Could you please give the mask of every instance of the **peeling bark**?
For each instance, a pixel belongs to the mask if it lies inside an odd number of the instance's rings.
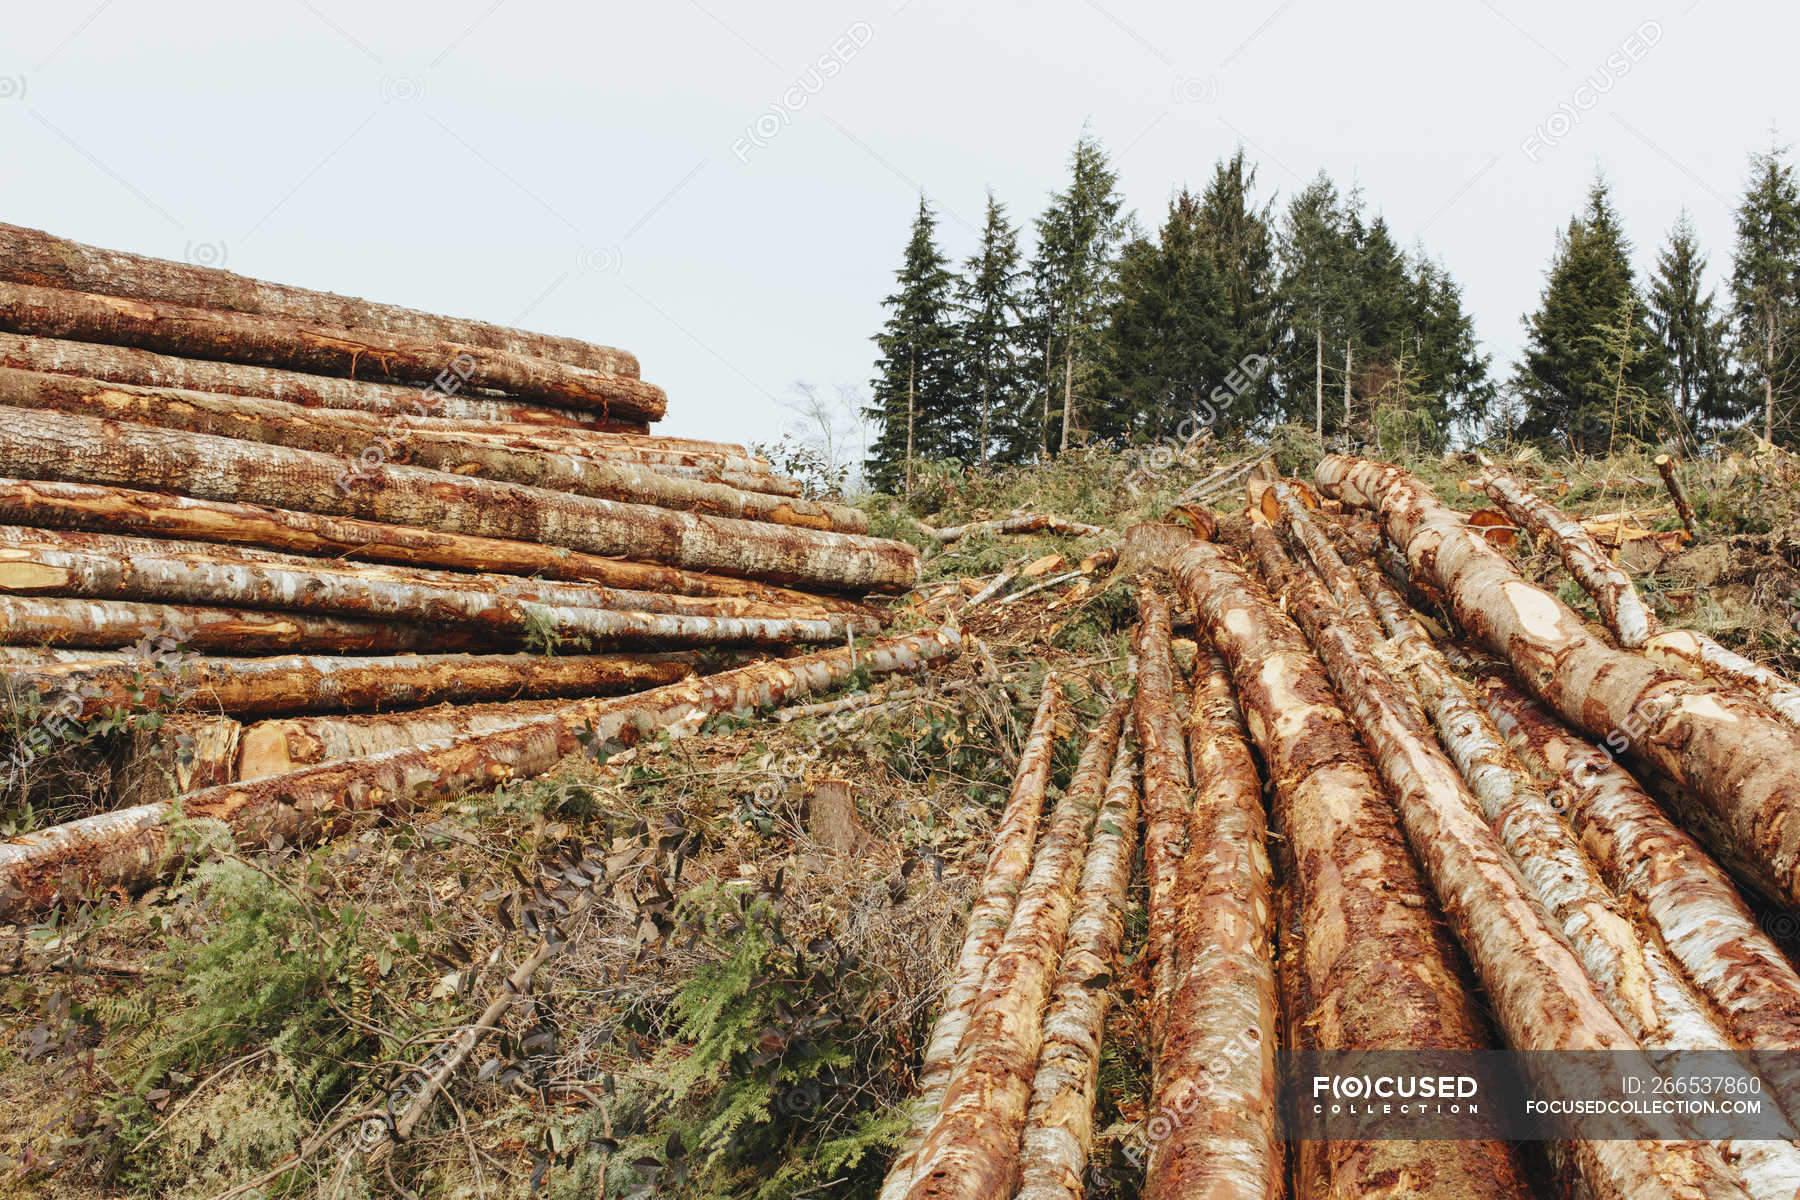
[[[1379,776],[1307,641],[1261,586],[1213,545],[1196,541],[1177,557],[1174,575],[1232,674],[1247,726],[1267,762],[1275,798],[1274,826],[1295,866],[1289,880],[1301,943],[1287,1002],[1304,1012],[1287,1026],[1296,1043],[1326,1049],[1487,1049],[1493,1043],[1462,975],[1461,959],[1433,914],[1434,902],[1402,835]],[[1515,1149],[1502,1142],[1343,1141],[1310,1144],[1299,1153],[1297,1190],[1300,1197],[1359,1197],[1399,1189],[1421,1197],[1525,1197],[1529,1194]]]
[[[1683,524],[1691,539],[1698,537],[1699,527],[1695,514],[1677,478],[1673,462],[1669,455],[1659,453],[1654,462]]]
[[[1151,963],[1152,995],[1148,1013],[1152,1044],[1162,1044],[1166,1012],[1177,975],[1174,938],[1181,902],[1179,883],[1192,802],[1185,741],[1175,699],[1175,674],[1171,648],[1170,614],[1167,603],[1146,583],[1139,586],[1137,597],[1139,622],[1132,641],[1138,665],[1134,723],[1142,766],[1148,955]]]
[[[335,324],[381,328],[416,338],[468,343],[634,377],[639,370],[636,358],[626,351],[560,336],[528,332],[481,321],[445,317],[403,307],[250,278],[219,269],[94,247],[26,227],[0,224],[0,279],[45,286]]]
[[[978,1200],[1011,1193],[1019,1181],[1021,1137],[1043,1040],[1043,1015],[1066,942],[1074,895],[1096,811],[1102,803],[1129,702],[1115,701],[1088,739],[1074,777],[1049,817],[1004,940],[996,950],[957,1054],[937,1120],[920,1147],[910,1200]]]
[[[0,282],[0,328],[23,335],[120,345],[181,356],[423,386],[441,379],[613,417],[654,422],[665,416],[667,398],[662,389],[637,378],[469,344],[403,336],[376,326],[350,326]]]
[[[1637,752],[1666,776],[1689,787],[1726,829],[1744,857],[1758,866],[1789,904],[1800,904],[1800,732],[1761,704],[1726,690],[1682,679],[1638,655],[1614,649],[1590,633],[1579,618],[1548,593],[1523,581],[1508,561],[1414,479],[1395,467],[1334,455],[1322,461],[1317,474],[1328,492],[1348,503],[1380,510],[1389,533],[1404,547],[1413,572],[1444,591],[1462,628],[1510,661],[1527,687],[1566,719]]]
[[[244,727],[231,776],[214,782],[260,778],[326,762],[354,759],[466,735],[492,732],[547,715],[567,705],[567,700],[548,699],[452,705],[390,713],[340,716],[291,717],[260,721]]]
[[[833,533],[634,505],[406,466],[369,466],[347,476],[344,459],[313,452],[41,411],[11,409],[4,414],[9,436],[0,440],[0,472],[17,477],[64,480],[172,492],[204,499],[265,504],[455,533],[564,546],[592,554],[622,555],[689,569],[712,570],[773,582],[844,591],[903,590],[917,582],[917,554],[908,545],[860,535]]]
[[[1072,537],[1106,534],[1110,532],[1104,528],[1048,514],[1024,514],[1000,519],[981,521],[936,530],[935,535],[942,544],[951,544],[965,537],[982,533],[1015,534],[1044,533]]]
[[[1800,688],[1774,671],[1726,648],[1705,634],[1687,630],[1669,630],[1652,635],[1641,649],[1645,656],[1692,679],[1716,681],[1739,688],[1767,704],[1791,724],[1800,726]]]
[[[282,656],[267,658],[212,658],[188,655],[165,663],[63,664],[36,667],[0,666],[0,677],[9,689],[32,688],[45,695],[74,695],[81,706],[70,718],[86,722],[109,712],[199,711],[241,716],[383,708],[414,708],[435,703],[630,693],[669,684],[689,673],[692,659],[681,655],[628,656],[600,655],[549,657],[534,654],[410,655],[392,656]]]
[[[1052,671],[1044,680],[1041,700],[1021,755],[1011,792],[993,836],[993,847],[974,897],[964,938],[920,1067],[914,1098],[909,1107],[910,1127],[879,1192],[881,1200],[899,1200],[908,1196],[919,1176],[926,1136],[938,1119],[961,1045],[977,1004],[989,969],[1013,919],[1018,895],[1029,871],[1051,769],[1057,723],[1063,706],[1060,684]]]
[[[82,530],[258,547],[310,556],[353,559],[407,566],[530,576],[685,597],[737,598],[793,608],[795,616],[817,611],[873,616],[877,610],[853,601],[757,582],[587,554],[559,546],[457,534],[251,504],[209,500],[92,484],[0,478],[0,521],[31,527]]]
[[[1180,902],[1174,934],[1176,981],[1155,1061],[1154,1121],[1161,1120],[1168,1133],[1150,1146],[1143,1195],[1148,1200],[1211,1196],[1272,1200],[1284,1193],[1284,1156],[1277,1126],[1277,1014],[1272,941],[1271,882],[1261,784],[1224,661],[1215,654],[1199,665],[1186,731],[1195,799],[1179,883]]]
[[[233,718],[200,714],[171,714],[153,731],[137,731],[133,738],[133,757],[119,785],[117,795],[137,804],[167,798],[192,790],[232,782],[237,778],[237,762],[244,727]]]
[[[1079,1200],[1085,1193],[1085,1172],[1091,1144],[1102,1039],[1123,937],[1123,918],[1138,829],[1138,794],[1135,756],[1127,745],[1120,746],[1086,856],[1064,951],[1043,1022],[1043,1043],[1036,1067],[1021,1148],[1022,1172],[1016,1200]]]
[[[667,729],[677,735],[697,730],[706,718],[720,713],[769,705],[840,684],[860,669],[876,676],[919,669],[958,650],[961,635],[947,628],[749,666],[624,697],[581,700],[522,725],[343,762],[330,762],[264,779],[190,793],[181,800],[186,819],[221,819],[244,848],[264,845],[273,834],[293,843],[345,827],[356,812],[403,813],[445,797],[489,791],[507,781],[535,777],[589,744],[633,743]],[[160,879],[179,857],[181,847],[171,842],[168,805],[145,805],[42,830],[0,844],[0,923],[14,922],[53,903],[71,882],[82,891],[140,889]]]
[[[859,510],[665,474],[654,465],[586,453],[568,440],[532,434],[503,442],[493,433],[473,434],[459,423],[303,408],[283,402],[115,384],[0,368],[0,406],[60,412],[344,456],[351,461],[393,462],[593,497],[803,528],[865,533],[869,522]]]

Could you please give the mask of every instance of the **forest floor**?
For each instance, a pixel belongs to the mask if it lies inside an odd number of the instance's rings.
[[[964,653],[926,678],[885,685],[922,691],[877,708],[792,723],[736,716],[605,759],[573,758],[552,775],[252,859],[222,853],[144,896],[90,898],[0,941],[0,1195],[204,1198],[249,1195],[488,1197],[873,1195],[896,1137],[905,1098],[1046,670],[1056,670],[1085,725],[1126,681],[1126,633],[1136,616],[1130,580],[1101,571],[966,616]],[[1703,535],[1688,547],[1648,456],[1566,462],[1523,456],[1507,463],[1576,514],[1636,513],[1645,536],[1627,535],[1619,553],[1657,609],[1791,673],[1800,673],[1800,469],[1788,455],[1723,455],[1684,471]],[[909,502],[870,501],[875,531],[927,549],[924,581],[897,614],[901,630],[947,620],[983,582],[1023,558],[1039,580],[1070,570],[1113,538],[977,535],[940,549],[923,529],[1026,510],[1122,529],[1162,515],[1187,484],[1251,450],[1207,445],[1153,456],[1077,451],[1044,470],[925,469]],[[1146,1114],[1142,968],[1128,960],[1117,975],[1101,1082],[1093,1197],[1134,1196],[1137,1181],[1122,1149]],[[359,1140],[360,1119],[417,1097],[432,1049],[470,1028],[548,933],[552,953],[403,1145]],[[1460,509],[1485,505],[1460,485],[1465,467],[1414,454],[1406,462]],[[1552,554],[1519,544],[1520,567],[1591,612]],[[1298,432],[1269,446],[1284,472],[1308,477],[1320,448]],[[1055,784],[1066,784],[1080,740],[1059,743]],[[1141,890],[1126,928],[1142,934]],[[1237,489],[1218,508],[1242,509]]]

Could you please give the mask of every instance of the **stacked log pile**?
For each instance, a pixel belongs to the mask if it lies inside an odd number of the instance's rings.
[[[179,779],[230,785],[272,769],[313,769],[342,755],[386,753],[568,717],[567,706],[676,685],[711,655],[710,669],[878,636],[886,619],[867,597],[909,589],[918,573],[913,549],[871,536],[861,511],[801,496],[802,487],[743,446],[652,434],[668,403],[625,350],[240,277],[223,271],[100,249],[0,224],[0,690],[35,740],[9,757],[35,759],[99,721],[161,713],[207,723],[174,769]],[[304,736],[242,729],[254,721],[364,721],[358,735]],[[448,701],[449,714],[418,711]]]

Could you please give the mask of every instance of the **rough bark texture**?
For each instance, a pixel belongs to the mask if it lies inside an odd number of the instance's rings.
[[[1011,1194],[1019,1181],[1021,1137],[1043,1040],[1043,1014],[1065,945],[1075,891],[1096,811],[1102,802],[1124,722],[1128,702],[1113,703],[1088,741],[1073,779],[1048,820],[1010,926],[989,967],[950,1076],[938,1118],[921,1146],[910,1196],[915,1200],[959,1197],[968,1200]]]
[[[13,409],[4,414],[9,436],[0,441],[0,472],[17,477],[66,480],[171,492],[207,499],[264,504],[478,536],[560,545],[593,554],[630,556],[669,565],[842,591],[903,590],[917,581],[917,556],[910,546],[880,539],[666,510],[404,466],[369,466],[347,478],[344,460],[327,454],[41,411]]]
[[[937,1121],[962,1041],[982,992],[988,969],[1011,923],[1020,890],[1028,874],[1052,764],[1057,723],[1063,709],[1060,684],[1052,672],[1045,677],[1041,700],[1021,754],[1013,785],[993,838],[993,847],[975,895],[962,944],[920,1067],[915,1096],[909,1108],[910,1129],[889,1169],[880,1194],[882,1200],[897,1200],[908,1195],[918,1177],[925,1137]]]
[[[1022,1172],[1016,1200],[1080,1200],[1086,1189],[1086,1166],[1093,1139],[1093,1119],[1104,1028],[1123,937],[1123,916],[1137,838],[1138,802],[1135,754],[1121,745],[1082,869],[1075,909],[1043,1024],[1043,1043],[1037,1063],[1021,1148]]]
[[[1686,495],[1677,478],[1673,462],[1669,455],[1662,454],[1655,457],[1654,462],[1683,524],[1691,539],[1699,535],[1698,521]]]
[[[325,376],[250,365],[184,358],[132,348],[0,332],[0,366],[147,386],[180,388],[234,395],[257,396],[309,406],[384,414],[415,413],[422,405],[437,416],[473,420],[513,422],[541,429],[560,428],[641,434],[649,428],[643,421],[610,420],[594,414],[527,403],[495,393],[463,389],[455,392]]]
[[[625,351],[559,336],[534,333],[484,322],[435,315],[408,308],[250,278],[218,269],[95,247],[24,227],[0,224],[0,280],[251,313],[354,326],[371,326],[418,338],[465,343],[542,357],[633,377],[639,370],[636,358]]]
[[[259,846],[275,833],[291,843],[343,827],[357,811],[404,812],[443,797],[493,789],[508,780],[535,777],[586,745],[636,741],[666,729],[677,735],[698,729],[706,718],[723,712],[767,706],[842,683],[860,669],[876,676],[919,669],[958,650],[961,635],[947,628],[782,660],[765,662],[624,697],[581,700],[522,725],[345,762],[330,762],[268,778],[190,793],[181,804],[186,817],[224,820],[242,846]],[[70,881],[82,890],[142,888],[159,879],[172,864],[167,805],[149,805],[105,814],[0,843],[0,923],[11,922],[51,904]]]
[[[1303,1013],[1287,1027],[1321,1049],[1483,1049],[1492,1046],[1463,976],[1458,954],[1432,915],[1435,903],[1404,840],[1376,770],[1306,640],[1268,594],[1218,548],[1198,541],[1177,557],[1175,575],[1203,627],[1231,669],[1247,727],[1267,762],[1275,797],[1274,826],[1293,858],[1293,902],[1302,943],[1296,970],[1302,979],[1290,997]],[[1300,1197],[1358,1197],[1385,1192],[1438,1197],[1523,1197],[1529,1195],[1514,1149],[1498,1142],[1344,1141],[1312,1144],[1299,1156],[1297,1188]]]
[[[264,547],[305,555],[467,571],[493,572],[662,593],[674,597],[738,598],[794,608],[798,616],[811,610],[873,616],[877,611],[857,602],[757,582],[587,554],[564,547],[457,534],[251,504],[199,499],[94,484],[0,478],[0,521],[39,528],[72,529]]]
[[[1148,948],[1153,982],[1149,1022],[1153,1044],[1161,1044],[1164,1018],[1176,975],[1174,934],[1181,905],[1179,883],[1192,800],[1185,743],[1175,697],[1175,671],[1171,649],[1170,613],[1166,601],[1146,583],[1140,586],[1137,597],[1139,622],[1132,640],[1138,667],[1134,722],[1140,753],[1143,781],[1144,859],[1147,884]]]
[[[378,578],[367,572],[339,571],[326,564],[300,566],[223,557],[217,559],[147,551],[130,557],[13,539],[10,531],[0,530],[0,589],[16,595],[67,595],[173,604],[226,605],[430,623],[443,622],[525,638],[532,635],[587,639],[597,643],[652,643],[661,645],[784,644],[841,640],[848,632],[873,633],[873,622],[835,616],[822,619],[704,616],[587,607],[585,598],[571,605],[551,587],[537,600],[466,586]]]
[[[1031,533],[1045,533],[1073,537],[1105,534],[1110,532],[1104,528],[1048,514],[1027,514],[1000,519],[983,521],[939,529],[936,535],[941,543],[949,544],[976,533],[1022,534]]]
[[[1182,1200],[1189,1197],[1277,1198],[1284,1193],[1284,1161],[1277,1116],[1277,1014],[1272,941],[1271,881],[1260,780],[1223,659],[1213,654],[1199,664],[1186,728],[1194,801],[1179,885],[1180,902],[1174,936],[1177,977],[1155,1061],[1154,1121],[1167,1131],[1150,1146],[1143,1193],[1147,1200]]]
[[[350,461],[394,462],[599,498],[806,528],[866,533],[867,516],[854,509],[665,474],[655,465],[577,451],[576,444],[540,436],[518,436],[509,444],[452,422],[303,408],[278,401],[125,385],[0,368],[0,405],[62,412],[344,456]]]
[[[1690,630],[1668,630],[1652,635],[1641,649],[1646,657],[1692,678],[1715,681],[1739,688],[1761,700],[1790,723],[1800,727],[1800,688],[1772,670],[1726,648],[1707,635]]]
[[[0,642],[10,645],[118,649],[165,637],[196,653],[236,655],[299,652],[322,654],[388,654],[410,651],[474,650],[492,644],[493,638],[468,629],[447,629],[407,623],[230,608],[10,595],[0,595]]]
[[[1603,620],[1625,647],[1640,647],[1658,625],[1643,603],[1629,577],[1612,564],[1605,550],[1574,520],[1532,492],[1526,485],[1508,473],[1488,465],[1477,481],[1515,522],[1550,541],[1569,572],[1594,600]]]
[[[688,674],[692,661],[688,656],[666,656],[416,655],[392,656],[281,656],[269,658],[210,658],[196,655],[149,665],[140,660],[108,665],[63,664],[38,667],[0,666],[0,677],[9,689],[30,688],[44,694],[73,694],[81,703],[70,719],[90,720],[112,709],[125,712],[196,711],[240,716],[418,707],[435,703],[630,693],[668,684]]]
[[[549,714],[567,705],[567,701],[551,699],[437,706],[429,709],[363,715],[295,717],[260,721],[244,727],[231,776],[216,783],[274,775],[323,762],[360,758],[464,735],[492,732]]]
[[[1404,547],[1413,572],[1443,590],[1461,627],[1510,661],[1526,686],[1565,718],[1600,736],[1620,739],[1672,780],[1689,787],[1726,829],[1744,857],[1755,863],[1790,904],[1800,904],[1800,732],[1760,703],[1722,689],[1682,679],[1637,655],[1612,648],[1588,632],[1580,618],[1548,593],[1523,581],[1508,561],[1403,470],[1370,461],[1333,456],[1322,461],[1317,475],[1328,492],[1348,503],[1379,510],[1390,534]]]
[[[157,729],[135,731],[132,738],[132,759],[118,785],[118,796],[133,804],[154,802],[197,789],[231,782],[237,778],[237,764],[244,727],[233,718],[201,714],[173,714],[166,717]]]

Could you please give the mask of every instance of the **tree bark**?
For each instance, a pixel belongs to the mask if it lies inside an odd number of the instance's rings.
[[[227,608],[0,594],[0,643],[22,646],[49,646],[113,650],[168,636],[190,651],[209,654],[249,655],[297,652],[320,654],[390,654],[411,651],[475,650],[493,646],[494,639],[475,631],[384,621]]]
[[[866,533],[868,517],[858,510],[666,474],[652,466],[626,460],[561,452],[553,439],[532,436],[507,444],[427,419],[388,418],[333,410],[309,410],[282,402],[116,384],[0,368],[0,405],[93,417],[343,456],[354,478],[369,466],[394,462],[610,500],[814,529]]]
[[[1076,537],[1107,534],[1111,532],[1100,527],[1049,514],[1023,514],[1000,519],[980,521],[939,529],[935,534],[941,543],[950,544],[971,535],[982,533],[1017,534],[1048,533],[1059,536]]]
[[[531,355],[627,376],[638,375],[637,359],[626,351],[560,336],[528,332],[486,322],[439,316],[408,308],[250,278],[218,269],[94,247],[21,226],[0,225],[0,279],[21,283],[332,324],[380,328],[413,338],[466,343],[522,355]]]
[[[222,713],[236,717],[383,708],[413,708],[439,703],[629,693],[670,684],[690,672],[692,657],[679,655],[546,657],[541,655],[408,655],[375,657],[294,655],[265,658],[216,658],[185,656],[165,662],[132,661],[110,665],[0,666],[0,678],[9,690],[31,689],[47,697],[70,694],[80,702],[70,719],[87,722],[111,710],[132,713],[188,711]]]
[[[965,934],[938,1017],[926,1047],[909,1113],[910,1127],[884,1181],[879,1200],[899,1200],[908,1196],[921,1175],[926,1137],[938,1120],[962,1042],[982,993],[990,965],[1011,924],[1019,892],[1027,877],[1051,771],[1057,725],[1063,706],[1060,684],[1053,672],[1046,676],[1038,709],[1022,751],[1012,790],[993,837],[993,848],[976,891]]]
[[[1667,630],[1653,635],[1642,647],[1645,656],[1692,679],[1716,681],[1742,690],[1760,700],[1791,724],[1800,727],[1800,688],[1772,670],[1724,647],[1705,634],[1688,630]]]
[[[540,405],[473,388],[417,387],[334,377],[250,365],[184,358],[134,348],[0,332],[0,366],[148,386],[171,387],[225,394],[263,397],[308,406],[386,414],[413,413],[422,405],[440,417],[517,423],[545,430],[556,428],[634,435],[647,434],[647,422],[603,417],[595,413]]]
[[[1137,690],[1133,716],[1142,767],[1148,956],[1152,986],[1149,1019],[1152,1045],[1162,1044],[1166,1013],[1176,976],[1174,938],[1181,902],[1179,883],[1193,798],[1187,763],[1187,750],[1175,699],[1175,676],[1168,605],[1147,583],[1140,584],[1136,598],[1139,620],[1131,645],[1137,662]]]
[[[961,635],[949,627],[785,660],[769,661],[624,697],[581,700],[522,725],[345,762],[331,762],[264,779],[190,793],[181,800],[184,818],[224,820],[242,847],[255,848],[276,834],[293,843],[344,827],[357,812],[403,813],[440,798],[488,791],[508,781],[535,777],[586,746],[637,742],[662,730],[690,731],[719,713],[774,704],[841,683],[860,670],[876,676],[918,669],[958,651]],[[166,823],[169,805],[145,805],[38,831],[0,844],[0,922],[14,922],[49,905],[70,887],[85,893],[104,888],[139,889],[159,880],[179,859],[181,849]]]
[[[1546,592],[1523,581],[1508,561],[1406,472],[1370,461],[1331,455],[1321,463],[1317,476],[1327,492],[1346,503],[1378,510],[1390,535],[1405,549],[1412,571],[1444,592],[1461,627],[1512,663],[1525,685],[1566,719],[1642,755],[1656,770],[1691,789],[1730,834],[1741,855],[1758,866],[1789,904],[1800,901],[1800,731],[1759,703],[1724,689],[1686,680],[1634,654],[1615,649],[1589,633],[1579,617]]]
[[[1021,1147],[1022,1173],[1015,1200],[1080,1200],[1086,1193],[1086,1167],[1093,1140],[1093,1120],[1103,1037],[1124,931],[1124,914],[1137,836],[1138,804],[1135,756],[1127,745],[1120,746],[1083,866],[1073,915],[1043,1024],[1043,1045],[1037,1062]]]
[[[460,343],[414,339],[368,327],[352,327],[0,282],[0,328],[25,335],[130,346],[180,356],[422,386],[434,383],[494,389],[526,399],[632,420],[657,421],[666,413],[666,396],[661,389],[638,379]]]
[[[693,570],[712,570],[766,581],[850,592],[903,590],[917,581],[917,553],[900,543],[859,535],[832,533],[633,505],[405,466],[378,466],[347,477],[342,459],[314,452],[17,408],[6,414],[9,435],[0,441],[0,472],[14,476],[143,488],[217,500],[265,504],[471,535],[565,546],[592,554],[629,556]]]
[[[117,786],[116,797],[132,804],[159,801],[195,789],[229,783],[238,778],[237,763],[244,727],[233,718],[202,714],[169,714],[155,730],[135,730],[133,736],[132,758]]]
[[[1217,1196],[1272,1200],[1284,1194],[1284,1159],[1278,1130],[1276,1053],[1278,1037],[1272,938],[1271,881],[1260,780],[1224,661],[1215,654],[1199,663],[1186,729],[1194,803],[1179,884],[1180,903],[1174,937],[1176,980],[1155,1061],[1153,1119],[1168,1131],[1150,1147],[1143,1193],[1146,1200]]]
[[[920,1147],[910,1200],[979,1200],[1012,1193],[1019,1180],[1021,1139],[1043,1039],[1043,1014],[1065,946],[1074,895],[1096,811],[1102,802],[1123,726],[1128,702],[1115,702],[1089,737],[1073,779],[1048,820],[1005,937],[994,954],[955,1061],[937,1120]]]
[[[766,644],[837,641],[852,633],[873,633],[874,623],[847,617],[801,618],[710,616],[597,607],[591,588],[508,586],[505,592],[459,582],[417,582],[369,568],[339,569],[326,562],[293,565],[241,556],[186,556],[149,545],[131,557],[32,539],[36,531],[0,529],[0,590],[17,595],[77,595],[85,598],[171,604],[219,605],[428,623],[448,623],[516,638],[549,637],[677,645]],[[103,543],[107,535],[71,535]]]
[[[1654,462],[1687,532],[1691,538],[1698,538],[1699,528],[1695,514],[1677,477],[1671,457],[1666,454],[1658,454]]]
[[[69,529],[261,547],[310,556],[352,559],[405,566],[507,574],[665,594],[678,604],[681,597],[733,599],[791,609],[795,615],[828,612],[870,617],[878,611],[853,601],[739,579],[586,554],[563,547],[458,534],[228,501],[214,501],[99,485],[0,478],[0,521],[39,528]]]
[[[1288,990],[1303,1019],[1288,1022],[1290,1037],[1326,1050],[1424,1049],[1477,1050],[1491,1046],[1456,950],[1434,917],[1435,903],[1405,842],[1377,771],[1306,640],[1265,590],[1215,546],[1196,541],[1179,555],[1173,571],[1200,624],[1229,665],[1249,731],[1267,763],[1275,801],[1273,826],[1295,864],[1288,882],[1303,945],[1294,965],[1300,987]],[[1522,1198],[1530,1195],[1514,1147],[1498,1142],[1341,1141],[1314,1145],[1299,1157],[1298,1196],[1363,1196],[1410,1180],[1417,1196]]]
[[[1498,1026],[1514,1050],[1632,1051],[1642,1046],[1614,1014],[1484,817],[1471,789],[1359,638],[1345,624],[1321,583],[1303,571],[1288,569],[1275,580],[1340,694],[1344,697],[1392,792],[1407,837],[1490,999]],[[1642,1141],[1576,1142],[1572,1149],[1581,1174],[1596,1196],[1748,1196],[1742,1180],[1713,1147],[1705,1143]]]
[[[539,699],[451,705],[392,713],[279,718],[260,721],[244,727],[232,777],[215,781],[220,783],[275,775],[324,762],[363,758],[392,750],[508,728],[555,712],[568,704],[564,699]]]

